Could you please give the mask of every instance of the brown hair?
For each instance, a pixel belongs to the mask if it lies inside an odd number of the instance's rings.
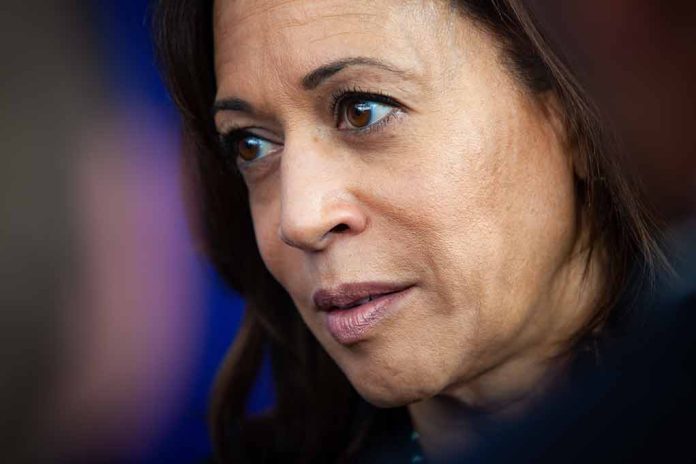
[[[282,457],[285,462],[333,462],[349,459],[369,426],[371,416],[357,413],[362,400],[305,326],[287,294],[266,270],[256,246],[244,182],[221,154],[211,110],[216,92],[213,62],[212,0],[159,0],[154,17],[155,39],[161,66],[170,91],[183,116],[186,132],[193,144],[200,185],[203,232],[208,254],[222,277],[246,299],[247,305],[243,324],[219,372],[211,407],[211,423],[216,454],[222,462],[241,457],[233,449],[233,442],[240,443],[249,460],[260,461]],[[575,178],[578,207],[589,218],[590,246],[605,249],[607,282],[593,318],[577,338],[614,326],[621,316],[616,309],[618,301],[651,281],[660,255],[646,210],[619,161],[596,110],[566,64],[543,36],[521,0],[452,0],[451,5],[498,37],[511,72],[532,92],[554,92],[563,111],[567,130],[585,164],[586,176]],[[244,407],[266,352],[270,357],[276,389],[276,403],[272,411],[262,418],[248,418]]]

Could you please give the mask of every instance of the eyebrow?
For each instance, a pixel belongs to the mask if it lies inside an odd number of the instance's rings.
[[[301,85],[304,90],[314,90],[325,81],[334,75],[351,66],[370,66],[379,68],[395,74],[406,75],[406,72],[390,64],[378,59],[367,57],[358,56],[338,60],[330,62],[315,69],[304,76],[301,80]],[[247,113],[253,115],[255,111],[252,105],[243,99],[233,97],[217,100],[213,105],[213,115],[220,111],[231,111]]]
[[[219,111],[231,111],[242,112],[252,114],[255,112],[251,104],[242,99],[232,97],[234,98],[228,98],[216,100],[213,105],[213,114],[215,114]]]
[[[403,75],[405,72],[385,62],[378,59],[367,57],[353,57],[334,61],[324,65],[312,71],[302,78],[301,85],[306,90],[313,90],[327,79],[350,66],[363,65],[376,67],[390,72]]]

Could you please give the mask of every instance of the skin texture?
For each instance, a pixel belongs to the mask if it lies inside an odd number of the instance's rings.
[[[532,396],[559,362],[556,357],[569,337],[581,327],[591,311],[598,273],[592,265],[586,280],[582,224],[573,191],[573,147],[568,145],[552,95],[532,95],[508,72],[494,38],[470,20],[448,9],[444,2],[217,0],[214,21],[218,99],[241,98],[253,105],[255,114],[226,110],[216,113],[216,124],[221,134],[241,126],[274,143],[270,155],[240,167],[249,188],[252,217],[261,254],[269,270],[290,294],[305,322],[362,396],[379,406],[409,405],[416,428],[421,432],[426,453],[448,443],[444,430],[465,430],[465,413],[452,415],[452,404],[493,413],[515,409],[522,399]],[[325,314],[317,311],[311,297],[316,290],[366,280],[416,285],[394,314],[373,328],[365,340],[348,346],[337,343],[326,330]],[[364,133],[344,129],[330,111],[332,95],[347,87],[390,96],[402,104],[380,128]],[[357,56],[383,60],[404,71],[398,74],[370,65],[349,66],[309,91],[301,86],[304,75],[331,61]]]

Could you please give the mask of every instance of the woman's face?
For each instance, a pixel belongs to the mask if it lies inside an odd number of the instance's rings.
[[[514,363],[549,355],[574,323],[560,303],[570,278],[566,268],[576,240],[573,165],[549,97],[531,95],[509,72],[494,38],[473,22],[448,9],[447,2],[387,0],[313,1],[217,0],[214,18],[216,72],[218,87],[215,121],[229,155],[236,157],[248,188],[256,237],[265,265],[290,295],[306,324],[363,396],[377,405],[395,405],[467,387],[486,373]]]

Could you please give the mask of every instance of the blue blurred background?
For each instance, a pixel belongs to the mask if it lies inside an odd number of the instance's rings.
[[[214,270],[206,262],[201,262],[196,268],[201,285],[199,313],[201,324],[200,346],[191,347],[195,352],[180,404],[158,437],[134,459],[143,463],[197,462],[210,456],[211,451],[206,420],[209,394],[217,368],[232,341],[242,317],[243,302],[238,295],[226,287]],[[92,0],[90,11],[102,60],[102,75],[107,76],[109,88],[118,94],[117,99],[125,101],[138,101],[152,108],[162,120],[176,129],[179,123],[178,116],[160,78],[156,65],[150,35],[150,13],[148,0],[115,1],[111,0]],[[271,404],[272,396],[269,371],[267,367],[262,373],[248,409],[259,411]],[[176,154],[172,153],[166,162],[176,162]]]
[[[192,279],[199,285],[198,301],[194,301],[199,332],[195,338],[199,343],[192,342],[188,347],[191,360],[185,376],[183,391],[177,404],[169,405],[173,411],[160,430],[146,446],[134,449],[132,460],[145,463],[197,462],[210,456],[211,452],[206,420],[209,394],[217,368],[232,341],[242,316],[243,302],[237,294],[227,288],[209,264],[201,259],[194,263]],[[110,0],[91,0],[88,14],[91,18],[100,60],[100,73],[116,101],[137,102],[135,111],[141,111],[144,105],[150,115],[172,128],[163,132],[173,134],[172,144],[176,146],[179,121],[176,111],[162,83],[156,66],[150,35],[150,6],[147,0],[114,1]],[[262,373],[248,408],[253,411],[259,411],[271,404],[272,396],[269,371],[267,365]],[[177,153],[154,154],[158,163],[178,164]],[[176,221],[184,227],[185,221]]]

